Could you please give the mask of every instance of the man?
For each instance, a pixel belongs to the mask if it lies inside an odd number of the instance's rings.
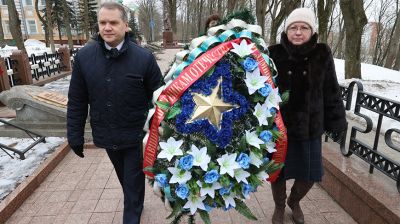
[[[89,104],[90,123],[92,128],[93,141],[98,148],[105,148],[110,159],[113,164],[124,193],[124,209],[123,224],[139,223],[144,201],[144,174],[142,170],[142,151],[141,144],[143,136],[143,128],[152,94],[161,84],[162,80],[161,72],[152,54],[145,49],[138,46],[129,40],[127,33],[128,29],[128,21],[126,13],[122,6],[114,2],[106,2],[101,5],[98,14],[99,35],[96,43],[85,46],[77,53],[71,79],[68,96],[67,127],[69,145],[78,156],[83,157],[84,129]]]

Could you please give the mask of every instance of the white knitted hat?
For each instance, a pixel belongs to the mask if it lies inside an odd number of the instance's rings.
[[[314,13],[311,9],[307,8],[298,8],[294,10],[293,10],[288,17],[285,24],[285,32],[287,32],[288,27],[293,23],[298,22],[302,22],[306,23],[311,27],[312,31],[312,33],[315,33],[316,31],[316,18]]]

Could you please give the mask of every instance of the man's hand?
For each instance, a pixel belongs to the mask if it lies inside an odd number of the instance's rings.
[[[83,145],[79,145],[73,146],[70,145],[70,147],[74,152],[76,155],[82,158],[84,158],[83,149]]]

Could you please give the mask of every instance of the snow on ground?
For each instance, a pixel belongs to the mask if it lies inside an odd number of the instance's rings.
[[[2,200],[11,192],[27,177],[33,173],[36,168],[60,145],[66,140],[64,138],[54,137],[46,137],[46,143],[41,143],[37,144],[34,148],[25,153],[26,159],[22,160],[18,159],[18,155],[13,155],[10,151],[6,151],[11,154],[15,158],[12,158],[5,153],[4,151],[0,151],[0,201]],[[11,146],[17,149],[23,149],[29,146],[34,140],[26,138],[22,139],[18,138],[14,138],[0,137],[0,142],[5,145]]]
[[[338,80],[341,85],[347,86],[353,81],[360,81],[363,85],[363,91],[373,94],[382,98],[385,98],[394,101],[400,102],[400,71],[397,71],[381,67],[375,65],[367,64],[362,63],[361,68],[362,80],[356,79],[344,79],[344,60],[339,59],[335,59],[335,66]],[[384,116],[382,122],[382,128],[381,133],[384,134],[387,130],[391,128],[395,128],[400,129],[400,122],[391,119]],[[347,113],[348,118],[352,119],[365,126],[365,120],[359,116],[355,115],[351,112],[354,111],[355,102],[357,90],[355,89],[353,93],[352,107],[350,112]],[[366,115],[371,118],[374,124],[374,131],[378,121],[379,114],[366,109],[361,108],[360,113]],[[393,134],[393,139],[400,142],[400,134]]]

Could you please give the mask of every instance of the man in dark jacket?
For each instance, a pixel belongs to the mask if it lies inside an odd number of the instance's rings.
[[[77,53],[71,79],[68,96],[67,127],[69,145],[78,156],[83,157],[84,129],[89,106],[90,120],[94,144],[98,147],[105,148],[110,159],[113,164],[124,193],[124,205],[123,224],[139,223],[144,201],[144,174],[142,170],[142,148],[143,128],[153,91],[161,85],[162,79],[161,73],[153,55],[145,49],[138,46],[129,40],[127,33],[128,29],[128,19],[124,9],[119,3],[107,2],[101,5],[98,15],[99,35],[96,43],[85,46]]]

